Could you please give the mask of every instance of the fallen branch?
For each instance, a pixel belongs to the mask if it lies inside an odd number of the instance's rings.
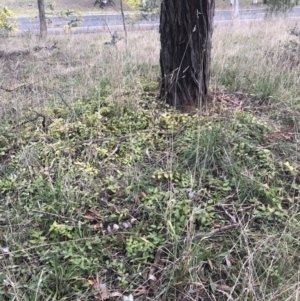
[[[56,93],[60,96],[60,97],[63,102],[70,111],[71,112],[75,114],[74,111],[74,110],[68,103],[64,98],[62,94],[59,92]]]
[[[42,119],[42,123],[43,131],[46,132],[47,132],[48,129],[47,120],[49,119],[50,122],[48,122],[49,123],[51,123],[51,119],[50,119],[45,115],[34,110],[30,110],[35,113],[35,116],[32,118],[26,117],[25,115],[26,120],[15,126],[11,128],[12,130],[20,127],[23,126],[28,123],[33,123],[41,117]]]
[[[22,84],[16,87],[12,88],[6,88],[2,86],[0,86],[0,89],[5,91],[8,92],[12,92],[18,89],[26,86],[28,84],[25,83],[23,84]]]
[[[49,50],[58,49],[57,45],[58,43],[59,42],[55,42],[52,46],[36,46],[32,49],[36,52],[38,52],[42,50]]]
[[[0,58],[10,58],[16,56],[23,56],[31,54],[29,50],[20,50],[18,51],[14,51],[10,52],[0,51]]]

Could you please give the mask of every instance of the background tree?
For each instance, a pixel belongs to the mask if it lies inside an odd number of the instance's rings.
[[[264,3],[268,5],[268,12],[269,14],[278,13],[286,13],[292,9],[295,5],[298,5],[299,1],[297,0],[264,0]]]
[[[38,0],[39,19],[40,23],[40,36],[41,38],[45,38],[47,35],[47,24],[46,20],[45,11],[44,0]]]
[[[115,5],[114,1],[112,0],[95,0],[94,6],[97,6],[95,5],[99,4],[99,7],[103,9],[107,4],[111,5],[111,6]]]
[[[233,3],[233,17],[235,18],[239,18],[239,0],[234,0]]]
[[[15,15],[11,10],[4,6],[5,7],[1,7],[0,5],[0,36],[4,35],[5,36],[10,32],[12,32],[17,30],[17,23],[15,22],[11,22],[7,19],[10,17],[15,17]]]
[[[160,27],[160,31],[161,49],[160,53],[161,81],[160,96],[168,103],[179,108],[194,106],[200,106],[208,94],[210,74],[211,50],[213,26],[213,19],[215,4],[215,0],[163,0],[161,4]]]

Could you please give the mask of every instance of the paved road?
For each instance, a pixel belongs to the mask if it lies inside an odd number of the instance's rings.
[[[78,32],[108,31],[108,28],[117,28],[122,27],[122,19],[121,15],[114,14],[106,15],[102,14],[100,15],[85,15],[81,17],[84,20],[80,26],[75,28],[75,32]],[[159,16],[153,16],[148,20],[144,19],[138,20],[133,17],[127,16],[126,19],[126,24],[128,29],[142,30],[145,29],[153,29],[158,27],[159,21]],[[19,32],[24,32],[28,31],[35,32],[39,32],[39,21],[37,18],[32,20],[28,17],[21,17],[17,19],[19,26]],[[262,9],[254,9],[252,10],[240,10],[240,20],[261,20],[265,18],[266,10]],[[72,18],[66,19],[59,17],[50,17],[52,23],[48,27],[48,31],[51,33],[61,33],[63,26],[67,24]],[[215,11],[214,22],[225,22],[232,21],[233,15],[232,11]],[[289,14],[289,18],[300,18],[300,7],[296,7]]]

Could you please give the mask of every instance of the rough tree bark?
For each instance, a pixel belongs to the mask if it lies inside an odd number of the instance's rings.
[[[39,16],[40,26],[40,38],[46,38],[47,34],[47,25],[46,21],[45,12],[44,0],[39,0],[37,1],[38,3]]]
[[[213,20],[215,4],[215,0],[162,0],[160,22],[160,31],[161,49],[160,53],[161,79],[160,96],[168,103],[176,107],[181,108],[193,106],[201,106],[208,93],[208,89],[210,74],[211,50],[211,41],[213,29]]]

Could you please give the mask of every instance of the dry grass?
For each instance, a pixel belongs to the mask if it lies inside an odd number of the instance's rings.
[[[153,80],[157,78],[158,62],[158,36],[156,32],[132,33],[129,38],[129,46],[126,51],[123,39],[115,47],[104,44],[112,38],[108,34],[71,35],[50,37],[46,42],[42,42],[33,36],[22,38],[12,38],[7,40],[0,49],[8,53],[7,59],[1,59],[0,86],[8,88],[15,88],[24,84],[25,86],[12,93],[1,91],[0,101],[4,111],[9,107],[18,108],[22,113],[22,108],[31,107],[45,107],[49,101],[60,102],[59,92],[70,102],[97,92],[105,81],[111,83],[116,95],[130,89],[140,91],[141,87],[140,82],[141,78],[146,77]],[[34,46],[50,46],[57,42],[57,48],[48,50],[34,51]],[[19,51],[29,51],[29,54],[13,54]],[[2,112],[4,118],[6,112]]]
[[[285,45],[289,44],[292,37],[290,33],[291,29],[297,25],[296,21],[292,21],[284,19],[277,19],[274,25],[274,20],[260,21],[253,23],[239,23],[226,26],[217,25],[214,35],[213,52],[213,72],[214,76],[211,84],[214,85],[214,80],[218,85],[222,84],[234,91],[239,90],[246,90],[255,94],[264,99],[271,97],[289,103],[297,98],[299,79],[299,64],[291,58],[291,53],[285,51]]]
[[[56,36],[50,37],[46,42],[42,42],[34,36],[29,35],[23,38],[10,38],[0,45],[0,50],[13,54],[9,58],[0,60],[0,86],[12,88],[25,84],[28,89],[21,89],[15,93],[1,92],[1,103],[9,103],[16,107],[44,105],[50,100],[59,101],[58,91],[69,100],[80,98],[96,91],[104,80],[111,83],[116,94],[129,89],[140,90],[140,77],[155,80],[159,75],[159,38],[156,31],[136,33],[132,31],[129,35],[129,47],[125,50],[124,40],[119,42],[115,48],[103,44],[111,39],[108,33]],[[270,21],[262,21],[255,23],[241,23],[236,26],[231,25],[217,25],[213,36],[212,69],[212,77],[211,86],[213,90],[215,86],[219,88],[223,86],[232,91],[240,90],[248,91],[259,96],[264,99],[271,97],[288,102],[293,102],[298,93],[299,75],[299,67],[295,66],[283,52],[283,45],[290,40],[290,29],[296,24],[292,21],[282,20],[276,22],[276,26]],[[50,50],[33,51],[35,46],[50,46],[57,42],[57,48]],[[17,51],[31,51],[28,55],[13,55]]]

